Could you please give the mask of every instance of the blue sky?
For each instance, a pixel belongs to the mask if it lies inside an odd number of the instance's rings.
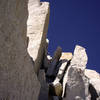
[[[88,57],[88,61],[87,68],[96,70],[96,71],[100,73],[100,0],[40,0],[42,1],[46,1],[50,2],[50,20],[48,32],[48,39],[50,40],[49,49],[50,54],[52,55],[55,50],[56,50],[57,46],[61,46],[63,51],[66,52],[73,52],[75,47],[75,45],[80,45],[86,48],[86,50]]]

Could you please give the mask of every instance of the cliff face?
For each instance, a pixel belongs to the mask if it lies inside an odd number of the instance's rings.
[[[28,1],[26,0],[0,0],[0,100],[37,100],[40,88],[40,84],[35,73],[33,67],[34,69],[33,63],[27,51],[27,36],[26,38],[27,31],[27,27],[28,9]]]
[[[47,45],[46,40],[46,35],[48,27],[49,19],[49,3],[47,2],[41,2],[41,3],[37,0],[37,3],[36,0],[35,1],[33,0],[29,0],[28,7],[29,15],[27,25],[27,35],[29,38],[28,51],[34,62],[34,66],[35,64],[34,69],[37,74],[38,74],[40,67],[42,63],[41,60],[42,62],[44,51],[45,53],[46,43]]]
[[[52,58],[48,53],[48,46],[49,42],[47,38],[46,40],[46,35],[48,27],[49,21],[49,3],[47,2],[41,2],[38,0],[0,0],[0,55],[0,100],[100,100],[100,74],[95,71],[87,69],[86,70],[86,66],[88,59],[86,52],[84,48],[80,46],[76,46],[73,55],[72,53],[62,52],[62,51],[61,47],[58,47],[56,51],[55,50],[54,55]]]

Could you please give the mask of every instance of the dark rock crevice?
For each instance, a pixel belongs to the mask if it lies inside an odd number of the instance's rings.
[[[98,96],[99,97],[96,90],[95,89],[92,84],[89,84],[89,91],[91,95],[91,100],[97,100]]]

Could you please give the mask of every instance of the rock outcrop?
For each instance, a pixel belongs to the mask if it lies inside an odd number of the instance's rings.
[[[100,74],[93,70],[86,69],[86,67],[88,59],[85,48],[77,45],[74,50],[74,54],[66,52],[62,52],[62,48],[58,47],[54,54],[53,58],[49,55],[48,50],[49,41],[46,37],[47,29],[48,29],[49,17],[49,3],[47,2],[41,2],[38,0],[0,0],[0,55],[0,100],[100,100]]]
[[[27,36],[26,38],[27,31],[27,27],[28,9],[28,1],[26,0],[0,0],[0,100],[38,100],[38,97],[40,89],[40,84],[34,71],[34,67],[31,59],[27,52]]]
[[[46,79],[44,70],[43,69],[39,71],[39,76],[38,76],[41,86],[39,97],[39,99],[37,100],[48,100],[48,84],[46,83]]]
[[[55,64],[55,69],[58,66],[59,70],[57,72],[55,79],[50,83],[49,84],[49,96],[50,100],[63,100],[61,99],[66,100],[100,100],[100,90],[99,86],[100,82],[100,74],[95,71],[87,69],[86,70],[86,66],[88,59],[85,49],[85,48],[82,47],[77,45],[75,48],[73,56],[72,57],[71,53],[62,53],[62,54],[61,58],[60,56],[61,62],[60,59],[58,65],[56,65]],[[51,79],[52,81],[52,78]]]
[[[66,72],[66,73],[63,80],[63,86],[64,90],[66,85],[66,96],[64,100],[75,100],[75,99],[77,96],[84,100],[88,100],[87,97],[89,95],[88,90],[89,83],[88,82],[88,78],[87,80],[84,74],[84,72],[87,62],[87,56],[84,48],[80,47],[81,46],[76,46],[73,57],[71,61],[71,63],[67,71]],[[64,96],[65,89],[64,91],[63,89],[63,93],[62,96]]]
[[[58,47],[55,52],[50,64],[48,68],[46,76],[47,75],[49,77],[53,76],[55,72],[56,67],[58,63],[61,56],[62,50],[60,47]]]
[[[91,96],[92,100],[94,100],[98,98],[100,99],[100,74],[93,70],[87,69],[86,68],[85,73],[86,77],[88,77],[90,85],[89,87],[91,94],[92,98]]]
[[[27,35],[29,38],[28,50],[29,54],[32,58],[34,62],[34,69],[37,75],[38,73],[42,63],[44,52],[45,54],[46,39],[46,35],[48,27],[49,19],[49,3],[47,2],[41,2],[41,3],[37,0],[37,3],[36,0],[29,0],[28,7],[29,15],[27,25],[28,25],[27,30]]]

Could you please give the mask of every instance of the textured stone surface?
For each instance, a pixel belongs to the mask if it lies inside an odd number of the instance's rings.
[[[85,71],[85,75],[89,78],[89,82],[95,89],[99,97],[100,95],[100,74],[93,70],[87,69]]]
[[[38,76],[41,86],[39,98],[38,100],[48,100],[48,86],[46,82],[45,74],[44,70],[40,70],[39,72],[39,76]]]
[[[87,55],[85,51],[85,48],[84,48],[80,46],[76,45],[74,52],[74,55],[71,61],[71,65],[75,65],[74,64],[79,68],[82,70],[85,70],[86,66],[88,60]]]
[[[56,85],[50,84],[49,85],[49,94],[52,96],[58,96],[58,97],[62,95],[62,91],[63,89],[61,83],[57,83]]]
[[[39,4],[38,2],[35,2],[36,0],[35,1],[33,0],[33,1],[31,0],[28,5],[29,15],[28,21],[27,24],[28,25],[27,29],[28,33],[27,31],[27,36],[29,37],[29,41],[28,50],[29,54],[32,58],[34,62],[35,66],[34,67],[36,73],[38,74],[39,70],[40,67],[43,59],[43,55],[45,51],[46,41],[46,35],[48,27],[49,19],[49,3],[47,2],[43,2]],[[34,5],[34,2],[36,3]]]
[[[53,83],[55,86],[58,82],[59,83],[63,76],[65,70],[67,66],[68,61],[67,60],[63,60],[61,63],[63,64],[61,64],[56,77]]]
[[[55,70],[59,61],[59,60],[61,56],[62,51],[61,47],[57,47],[56,51],[55,52],[50,65],[48,69],[46,74],[48,75],[46,76],[53,76],[55,72]]]
[[[75,100],[75,99],[78,95],[79,97],[80,98],[84,100],[87,100],[89,94],[88,91],[88,85],[89,87],[88,81],[84,75],[84,71],[87,63],[87,56],[84,48],[79,46],[75,46],[77,47],[75,48],[73,58],[72,58],[70,66],[69,66],[67,71],[64,77],[63,82],[63,92],[62,96],[64,96],[65,87],[66,85],[66,98],[65,96],[64,100]]]
[[[48,52],[48,47],[49,41],[50,40],[46,39],[46,43],[44,56],[43,59],[44,57],[43,62],[43,68],[47,70],[51,63],[52,57],[50,56]]]
[[[59,65],[58,63],[55,73],[56,77],[53,83],[54,85],[60,82],[60,81],[64,75],[65,70],[67,70],[68,65],[67,67],[68,61],[72,59],[72,53],[62,52],[62,56],[61,54]],[[57,71],[58,72],[56,72],[56,71]],[[57,76],[56,74],[57,73]]]
[[[58,76],[60,80],[61,80],[61,79],[64,74],[65,70],[67,70],[68,64],[69,66],[70,61],[72,58],[72,53],[66,52],[62,52],[59,62],[55,70],[55,74],[56,80]],[[60,74],[60,78],[59,76]]]
[[[60,58],[60,60],[64,59],[68,60],[68,61],[72,59],[72,53],[68,52],[70,53],[66,52],[62,52],[62,54]]]
[[[26,41],[27,41],[26,35],[27,29],[27,21],[28,15],[27,0],[0,0],[0,100],[37,100],[40,88],[40,85],[38,81],[34,71],[32,62],[27,52],[27,45]]]

